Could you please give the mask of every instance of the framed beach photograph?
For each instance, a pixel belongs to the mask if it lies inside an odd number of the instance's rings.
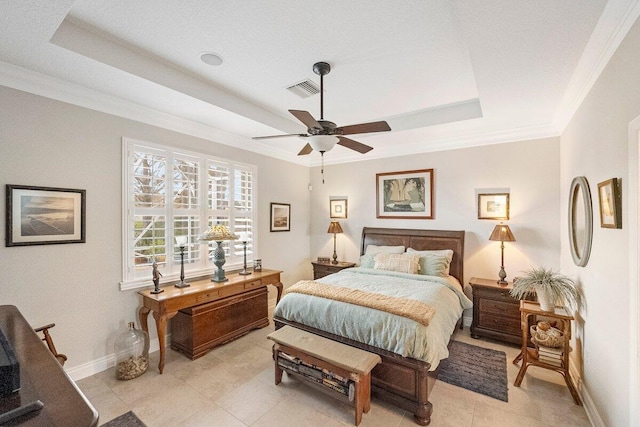
[[[509,220],[509,193],[478,193],[478,219],[501,220]]]
[[[347,219],[347,199],[330,199],[330,218]]]
[[[72,243],[85,243],[86,215],[86,190],[14,185],[7,184],[6,189],[6,247],[17,246]]]
[[[618,178],[614,178],[598,183],[598,193],[601,228],[609,228],[622,229],[622,224],[621,194],[620,192]]]
[[[399,172],[382,173],[376,174],[377,218],[416,219],[434,219],[433,199],[434,169],[425,169]]]
[[[270,232],[290,231],[290,219],[291,209],[290,204],[278,203],[271,203],[270,222]]]

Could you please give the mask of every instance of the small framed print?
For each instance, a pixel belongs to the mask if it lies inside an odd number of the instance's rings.
[[[621,193],[619,190],[619,181],[616,177],[599,183],[598,188],[599,207],[601,223],[601,228],[609,228],[622,229],[622,224]]]
[[[503,220],[509,220],[509,193],[478,193],[478,219]]]
[[[270,222],[270,231],[273,232],[290,231],[290,220],[291,208],[290,204],[278,203],[271,203]]]
[[[15,185],[6,184],[6,247],[17,246],[72,243],[85,243],[86,201],[85,202],[86,190]]]
[[[347,199],[330,199],[330,218],[334,218],[345,219],[347,218]]]

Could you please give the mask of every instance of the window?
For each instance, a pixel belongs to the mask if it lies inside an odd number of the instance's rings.
[[[123,272],[122,291],[150,285],[153,261],[157,262],[164,281],[178,278],[180,271],[180,250],[175,241],[175,236],[187,236],[184,259],[186,275],[191,277],[212,273],[215,268],[212,261],[215,242],[199,242],[197,237],[211,225],[222,224],[237,234],[241,232],[248,232],[247,255],[249,259],[253,257],[256,189],[256,167],[216,158],[211,156],[123,138],[124,177],[123,182]],[[243,261],[243,244],[238,241],[222,242],[226,257],[225,270],[240,268]]]

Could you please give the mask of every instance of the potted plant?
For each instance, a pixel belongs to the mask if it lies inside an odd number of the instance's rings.
[[[521,299],[529,295],[536,294],[542,311],[554,311],[554,306],[558,303],[562,304],[574,310],[581,308],[581,296],[574,280],[567,276],[543,267],[533,267],[523,275],[513,282],[513,289],[509,292],[514,298]]]

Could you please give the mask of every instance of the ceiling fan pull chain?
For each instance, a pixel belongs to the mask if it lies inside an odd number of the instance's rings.
[[[321,171],[322,181],[323,185],[325,183],[324,176],[324,151],[321,151]]]

